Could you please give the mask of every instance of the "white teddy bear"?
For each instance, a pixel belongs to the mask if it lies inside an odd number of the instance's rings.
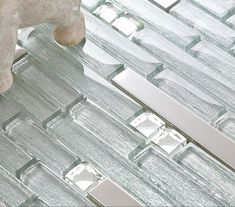
[[[85,33],[85,24],[84,17],[80,10],[81,0],[0,0],[0,93],[3,93],[8,90],[11,86],[13,82],[13,78],[11,72],[11,68],[14,57],[15,50],[17,39],[18,29],[24,27],[31,26],[45,22],[51,23],[57,26],[54,32],[55,39],[62,45],[70,46],[78,44],[84,37]]]

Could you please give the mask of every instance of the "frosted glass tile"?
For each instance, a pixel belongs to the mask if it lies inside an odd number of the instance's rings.
[[[127,67],[129,67],[137,72],[141,75],[145,77],[150,79],[160,71],[162,70],[162,66],[161,62],[142,49],[137,46],[121,34],[114,30],[109,26],[104,23],[97,18],[85,11],[84,12],[86,17],[87,33],[87,37],[103,49],[108,52],[116,58],[121,62]]]
[[[112,25],[114,28],[125,36],[128,37],[135,33],[144,28],[144,23],[130,14],[123,14],[112,23]]]
[[[70,53],[72,55],[80,61],[85,65],[104,78],[108,80],[111,80],[115,75],[123,70],[124,66],[124,65],[108,53],[99,47],[94,43],[88,39],[86,39],[78,45],[74,47],[63,47],[63,49]],[[42,25],[37,26],[37,31],[40,31],[43,35],[44,41],[47,41],[47,44],[55,44],[54,39],[54,37],[52,37],[52,27],[46,24],[42,24]]]
[[[100,140],[100,138],[91,133],[87,131],[79,125],[74,122],[70,117],[62,119],[51,125],[48,129],[51,133],[59,135],[59,141],[71,150],[85,161],[86,161],[97,169],[104,176],[108,177],[124,188],[127,189],[130,194],[141,201],[147,206],[168,206],[177,205],[178,203],[173,200],[169,194],[165,189],[156,187],[158,182],[153,176],[151,181],[145,178],[150,176],[131,163],[124,159],[116,152]]]
[[[81,99],[83,98],[81,94],[78,93],[73,89],[66,85],[62,82],[56,81],[49,77],[44,73],[43,73],[41,68],[43,67],[42,65],[37,62],[30,56],[25,59],[25,60],[17,70],[16,73],[18,78],[19,78],[23,81],[22,85],[32,92],[32,93],[36,91],[43,97],[47,100],[51,102],[56,106],[62,110],[67,111],[75,105],[80,102]]]
[[[181,1],[181,2],[170,10],[170,13],[175,17],[182,20],[184,22],[192,27],[196,29],[203,35],[215,43],[223,47],[228,50],[234,45],[235,41],[235,31],[234,31],[230,28],[209,15],[204,12],[198,8],[184,1]]]
[[[135,128],[142,134],[146,137],[149,138],[154,135],[162,133],[162,132],[165,127],[165,122],[158,117],[154,114],[150,112],[146,111],[131,122],[130,125]]]
[[[8,128],[7,132],[9,136],[17,143],[33,155],[39,160],[40,160],[45,164],[50,167],[53,172],[59,176],[61,176],[63,170],[65,170],[73,164],[76,160],[75,156],[61,145],[54,139],[45,131],[39,127],[31,120],[22,118],[16,121],[12,126]]]
[[[42,125],[44,126],[51,120],[60,113],[60,109],[52,104],[46,100],[41,96],[39,96],[35,93],[31,93],[26,90],[20,85],[20,81],[15,78],[14,84],[13,85],[10,90],[5,93],[4,96],[11,99],[13,101],[15,101],[20,105],[26,110],[30,112],[35,118],[39,120]]]
[[[114,2],[118,5],[122,5],[123,7],[127,9],[128,12],[137,17],[144,20],[148,23],[150,27],[157,31],[158,33],[167,38],[177,45],[185,49],[195,44],[200,40],[200,36],[194,31],[190,28],[189,28],[176,19],[172,17],[164,11],[156,6],[153,5],[150,1],[146,0],[137,0],[133,1],[127,0],[112,0],[112,2]]]
[[[218,18],[223,21],[224,20],[234,12],[235,4],[235,2],[232,0],[188,0],[191,2],[195,4],[199,7],[207,12],[211,15],[217,18]]]
[[[90,0],[88,1],[82,1],[82,6],[89,10],[89,11],[93,11],[97,6],[102,4],[105,0]]]
[[[166,93],[179,102],[185,106],[191,111],[206,121],[211,123],[219,117],[226,111],[225,107],[215,100],[206,94],[201,90],[193,85],[191,83],[174,72],[171,69],[167,68],[156,76],[154,78],[152,82],[153,84]]]
[[[6,170],[13,175],[18,177],[18,176],[20,172],[21,171],[29,166],[34,162],[35,162],[35,159],[15,145],[10,139],[0,132],[0,165]]]
[[[235,61],[234,57],[233,57],[214,45],[209,42],[205,41],[202,41],[192,48],[190,52],[191,52],[193,56],[209,67],[213,69],[213,70],[227,78],[227,80],[234,83],[235,77],[235,71],[234,69]]]
[[[40,199],[37,198],[34,202],[29,205],[29,207],[49,207],[45,202]]]
[[[12,101],[2,96],[0,96],[0,111],[4,111],[4,113],[1,113],[0,120],[0,128],[4,129],[9,123],[15,119],[20,116],[21,112],[20,106],[16,104]]]
[[[192,175],[182,168],[181,168],[172,160],[166,157],[154,149],[150,148],[138,156],[137,165],[142,169],[147,172],[152,173],[160,181],[166,182],[164,184],[164,188],[170,188],[170,191],[174,196],[178,203],[181,203],[181,205],[190,206],[219,206],[229,204],[222,197],[214,192],[209,188],[206,185],[202,184],[201,179],[196,178],[192,177]]]
[[[42,68],[42,70],[47,76],[52,77],[57,81],[66,83],[68,85],[79,93],[90,99],[105,110],[107,111],[120,120],[125,122],[131,117],[142,110],[142,106],[136,103],[115,87],[88,68],[80,63],[80,62],[69,53],[56,44],[50,44],[49,48],[45,52],[39,48],[44,47],[49,44],[40,33],[34,32],[31,36],[27,41],[23,42],[24,46],[33,53],[34,57],[45,65]],[[36,38],[32,35],[37,34]],[[51,58],[48,61],[48,55]]]
[[[227,19],[225,23],[230,27],[233,29],[235,29],[235,15],[231,16],[231,17]]]
[[[45,202],[50,206],[62,206],[60,207],[67,206],[93,206],[90,202],[80,195],[78,191],[76,191],[72,188],[64,181],[51,172],[47,167],[40,163],[34,166],[34,167],[24,174],[22,176],[22,182],[39,196],[44,199]]]
[[[166,11],[167,11],[179,2],[179,0],[150,0],[150,1],[162,9]]]
[[[142,137],[138,136],[125,126],[118,122],[110,116],[93,104],[88,102],[75,109],[72,115],[74,122],[88,130],[92,133],[98,137],[105,143],[123,156],[128,157],[129,153],[134,150],[137,146],[143,142]]]
[[[178,152],[187,144],[187,140],[185,137],[175,130],[174,129],[166,128],[162,133],[162,134],[155,136],[152,140],[153,143],[159,147],[168,154],[170,155],[174,154]]]
[[[123,11],[111,3],[109,2],[107,2],[105,3],[99,7],[93,12],[94,14],[108,23],[110,23],[114,21],[122,12]]]
[[[235,113],[231,112],[227,112],[227,113],[220,117],[214,124],[215,127],[224,134],[228,136],[230,138],[235,142]]]
[[[36,196],[20,182],[16,178],[11,175],[6,171],[2,168],[0,166],[0,204],[1,202],[4,204],[8,207],[9,206],[20,206],[27,205],[31,202],[33,201],[33,200]]]
[[[199,178],[204,180],[211,189],[213,189],[221,195],[222,195],[225,200],[229,203],[229,206],[235,206],[235,173],[230,170],[203,151],[198,147],[193,144],[189,144],[185,149],[174,158],[177,163],[190,173],[195,175]]]
[[[146,49],[152,52],[157,56],[161,58],[164,63],[168,64],[173,71],[184,78],[219,102],[231,107],[234,108],[235,98],[235,83],[228,82],[225,77],[213,70],[204,65],[197,60],[168,41],[156,33],[148,29],[144,29],[137,34],[134,38],[137,44]]]
[[[81,163],[70,171],[65,175],[65,180],[72,185],[76,185],[77,186],[83,191],[88,191],[94,187],[99,183],[102,178],[102,175],[97,172],[94,168],[87,163]]]

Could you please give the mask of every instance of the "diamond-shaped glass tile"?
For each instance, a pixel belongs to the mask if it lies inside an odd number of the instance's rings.
[[[127,37],[128,37],[134,33],[139,31],[144,28],[144,23],[138,19],[133,16],[129,14],[124,14],[118,18],[112,23],[113,27]]]
[[[139,116],[130,123],[130,125],[137,129],[138,131],[146,137],[148,138],[153,135],[161,133],[165,127],[165,122],[155,115],[153,113],[149,112],[145,112]]]
[[[119,16],[122,12],[119,8],[115,7],[112,3],[108,2],[106,2],[95,10],[94,13],[96,15],[107,22],[108,23],[110,23]]]
[[[187,143],[187,139],[174,129],[166,128],[160,136],[157,136],[153,138],[152,142],[157,145],[167,153],[169,154],[176,153],[182,149]]]
[[[86,163],[82,163],[84,164],[81,164],[72,169],[69,173],[66,174],[65,179],[66,181],[72,185],[77,185],[82,191],[86,191],[89,189],[90,189],[98,184],[102,177],[102,175],[97,172],[93,167]]]

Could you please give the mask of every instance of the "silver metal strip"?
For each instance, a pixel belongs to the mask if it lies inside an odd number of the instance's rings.
[[[130,94],[137,98],[140,101],[174,125],[185,133],[216,156],[229,165],[235,170],[235,143],[214,128],[208,124],[203,120],[191,112],[179,103],[156,87],[145,79],[130,69],[127,69],[121,73],[114,78],[113,82]]]
[[[105,179],[105,180],[101,182],[101,183],[88,193],[88,197],[98,205],[101,206],[110,206],[129,207],[138,207],[142,206],[139,202],[132,197],[125,191],[112,181],[109,179]]]

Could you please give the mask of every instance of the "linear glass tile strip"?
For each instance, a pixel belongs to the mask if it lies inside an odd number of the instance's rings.
[[[52,134],[56,134],[60,143],[61,143],[76,154],[83,160],[87,162],[92,164],[98,171],[107,176],[114,181],[119,185],[128,190],[129,193],[139,200],[139,201],[147,206],[169,206],[180,205],[173,199],[173,195],[169,197],[169,192],[164,188],[164,184],[161,182],[161,187],[156,187],[159,181],[154,178],[150,180],[149,175],[142,171],[134,165],[127,160],[122,158],[122,156],[116,152],[97,137],[93,134],[87,131],[79,125],[74,122],[71,117],[67,117],[59,120],[51,125],[48,129]]]
[[[89,198],[90,198],[95,201],[98,205],[105,206],[124,206],[122,207],[129,206],[133,206],[138,207],[143,206],[137,201],[121,188],[112,181],[110,179],[106,179],[103,181],[97,186],[88,193]]]
[[[233,83],[235,82],[235,69],[234,71],[235,60],[232,56],[226,53],[226,52],[207,41],[203,40],[191,49],[190,52],[195,58],[199,60],[204,64],[211,68],[215,71],[223,76],[229,81]]]
[[[50,206],[62,206],[60,207],[67,206],[95,206],[76,191],[72,188],[64,181],[51,172],[47,167],[40,163],[37,163],[34,167],[30,169],[23,174],[22,175],[22,182],[30,189],[34,192],[41,198]]]
[[[112,80],[121,88],[132,95],[173,124],[197,142],[203,146],[214,154],[233,168],[235,169],[235,161],[233,153],[235,153],[235,143],[233,142],[204,121],[189,111],[184,107],[173,99],[144,79],[136,73],[132,71],[127,69],[119,75]],[[140,90],[144,88],[146,90]]]
[[[210,14],[210,15],[219,19],[222,21],[223,21],[233,14],[235,11],[234,12],[235,5],[234,1],[226,0],[189,0],[188,1],[195,4],[202,9]]]
[[[234,45],[235,41],[235,31],[230,28],[204,12],[198,8],[189,3],[185,1],[181,1],[181,2],[170,10],[170,14],[177,18],[181,20],[185,23],[199,31],[199,32],[210,40],[217,44],[221,46],[226,50],[228,50]]]
[[[25,206],[32,202],[36,197],[31,191],[24,186],[21,182],[11,175],[0,166],[0,198],[1,202],[7,206]]]
[[[190,173],[194,174],[207,183],[207,186],[219,193],[228,202],[229,206],[235,206],[235,173],[230,170],[209,155],[203,151],[198,147],[191,143],[186,146],[174,159],[176,162]]]
[[[105,110],[123,122],[127,122],[129,118],[142,111],[142,106],[141,106],[132,100],[122,92],[88,68],[83,65],[69,53],[55,43],[50,45],[50,48],[47,47],[48,43],[44,38],[43,35],[34,31],[29,38],[24,41],[24,35],[22,38],[22,43],[33,56],[42,63],[44,67],[41,68],[43,73],[59,82],[64,82],[76,91],[81,94],[82,94],[90,99]],[[41,50],[41,48],[45,48],[46,46],[47,50]],[[48,61],[48,55],[51,58]],[[33,36],[39,34],[35,37]]]
[[[6,170],[13,175],[18,177],[19,173],[25,168],[26,168],[36,161],[34,157],[31,156],[21,149],[14,144],[10,139],[0,132],[0,165]]]
[[[234,30],[235,28],[235,15],[232,16],[228,19],[227,19],[225,23]]]
[[[191,111],[209,123],[213,122],[221,116],[226,110],[226,108],[215,100],[206,94],[201,90],[193,85],[188,81],[177,74],[173,71],[168,68],[163,71],[154,77],[152,83],[157,87],[176,100],[186,107]]]
[[[40,199],[38,198],[30,204],[29,203],[29,207],[48,207],[50,206]]]
[[[45,165],[49,166],[52,171],[59,176],[61,176],[63,171],[65,170],[77,161],[73,153],[64,148],[63,146],[58,144],[58,142],[49,135],[44,130],[39,127],[30,119],[26,119],[22,117],[23,118],[13,122],[7,129],[7,133],[18,145],[22,147],[33,155],[39,160],[43,162]]]
[[[0,127],[1,129],[5,129],[5,128],[9,123],[15,119],[20,116],[21,112],[21,109],[19,105],[18,105],[14,102],[0,95],[0,111],[4,111],[4,113],[1,113],[0,120]]]
[[[59,108],[64,111],[68,111],[70,109],[75,105],[80,102],[81,99],[83,98],[81,94],[78,93],[73,89],[67,85],[66,85],[62,82],[57,82],[43,73],[41,69],[42,65],[36,61],[31,56],[27,56],[21,64],[20,67],[15,68],[15,72],[18,78],[22,80],[22,85],[24,85],[29,90],[33,93],[37,93],[41,95],[46,100],[47,100],[52,103]]]
[[[166,157],[157,151],[159,150],[150,147],[149,149],[144,151],[137,156],[135,161],[138,166],[142,169],[156,175],[158,177],[163,180],[167,181],[170,186],[172,187],[172,191],[176,194],[178,199],[182,199],[181,196],[187,196],[187,201],[181,205],[190,206],[193,204],[193,206],[227,206],[228,204],[226,200],[220,195],[215,191],[205,185],[199,185],[202,179],[196,178],[189,173],[185,170],[176,165],[172,164],[174,161]],[[188,193],[195,193],[194,197]],[[199,190],[201,186],[204,190]]]
[[[200,41],[200,36],[194,31],[190,28],[183,24],[179,21],[171,16],[161,9],[155,6],[153,6],[153,4],[147,0],[137,0],[133,1],[127,0],[113,0],[111,1],[115,3],[118,5],[123,7],[128,12],[146,21],[146,25],[147,24],[153,29],[157,31],[158,33],[167,38],[175,44],[183,48],[184,49],[188,48]]]
[[[231,112],[228,112],[219,118],[213,125],[220,131],[232,139],[232,142],[233,140],[235,144],[235,113],[230,111]]]
[[[90,0],[88,1],[82,1],[82,6],[87,9],[87,10],[92,11],[97,7],[102,4],[105,0]]]
[[[166,11],[168,11],[180,1],[178,0],[150,0],[150,1],[162,9]]]
[[[83,104],[76,108],[76,109],[72,115],[74,122],[88,130],[92,133],[98,137],[105,143],[112,148],[121,155],[127,158],[130,153],[144,141],[142,137],[138,136],[125,126],[115,120],[106,113],[96,106],[90,102],[88,102]]]
[[[198,87],[206,93],[214,98],[221,103],[235,109],[234,102],[235,104],[235,83],[227,81],[225,77],[219,73],[209,68],[182,50],[159,35],[155,32],[148,29],[144,29],[137,34],[134,38],[137,44],[146,49],[152,52],[157,56],[162,59],[163,62],[169,65],[172,70],[184,78],[188,80],[193,84]]]
[[[78,45],[74,47],[61,47],[91,69],[102,77],[108,80],[111,80],[115,75],[116,74],[122,71],[124,67],[124,65],[108,53],[99,47],[94,43],[88,39],[86,39]],[[47,44],[55,44],[54,37],[52,37],[53,31],[52,33],[52,28],[51,26],[47,24],[43,24],[36,27],[34,28],[38,30],[44,37],[44,41],[47,41]]]
[[[150,79],[160,71],[162,70],[162,63],[151,55],[145,51],[134,44],[121,34],[116,31],[93,15],[84,10],[84,13],[86,17],[87,35],[88,39],[92,40],[96,44],[115,57],[127,67],[131,68],[143,76]]]

